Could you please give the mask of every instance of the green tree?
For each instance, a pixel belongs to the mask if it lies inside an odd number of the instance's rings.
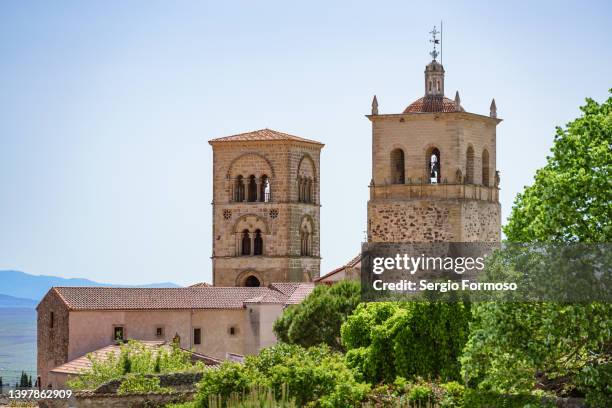
[[[369,383],[383,382],[392,383],[397,376],[412,379],[419,376],[432,379],[455,380],[459,378],[459,357],[468,337],[468,324],[471,318],[470,305],[456,300],[418,301],[399,303],[362,303],[342,327],[342,341],[348,350],[346,355],[347,363],[358,370]]]
[[[612,394],[612,381],[605,382],[601,379],[610,380],[610,365],[612,361],[612,306],[608,303],[575,304],[547,303],[504,303],[487,302],[473,307],[474,318],[469,339],[461,359],[464,378],[481,388],[501,392],[521,392],[541,388],[565,395],[577,387],[586,391],[588,400],[596,401],[596,406],[609,406],[612,402],[604,396]],[[587,104],[581,108],[582,116],[567,124],[565,128],[557,128],[551,155],[543,168],[537,171],[534,183],[517,196],[509,221],[503,231],[510,242],[576,242],[591,243],[610,242],[612,235],[612,97],[601,105],[587,98]]]
[[[587,99],[587,104],[581,108],[582,116],[567,124],[565,128],[557,127],[552,149],[546,165],[536,172],[534,183],[517,196],[508,223],[504,229],[507,240],[515,242],[530,242],[534,241],[549,242],[610,242],[612,238],[612,98],[608,98],[602,105],[591,99]]]
[[[360,283],[349,281],[343,281],[330,286],[318,285],[314,290],[301,304],[292,306],[285,310],[274,325],[274,330],[279,340],[283,342],[309,347],[320,344],[326,344],[335,350],[342,350],[340,339],[340,327],[361,301]]]

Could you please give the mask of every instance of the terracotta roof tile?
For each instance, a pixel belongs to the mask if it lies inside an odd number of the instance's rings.
[[[250,303],[273,304],[285,304],[285,300],[286,298],[283,294],[278,294],[281,296],[274,296],[271,294],[265,294],[249,299],[245,300],[244,303]]]
[[[210,287],[214,286],[206,282],[199,282],[194,284],[193,284],[189,286],[190,288],[205,287]]]
[[[442,112],[459,112],[463,109],[452,100],[442,96],[427,96],[418,99],[406,108],[403,113],[419,113]]]
[[[271,289],[264,287],[220,287],[154,288],[120,288],[98,287],[55,287],[54,289],[61,297],[69,308],[75,310],[127,310],[156,309],[241,309],[245,300],[268,293]]]
[[[319,278],[315,279],[315,282],[320,282],[329,277],[335,275],[335,274],[345,270],[347,268],[361,267],[361,260],[362,258],[361,253],[353,258],[346,264],[339,267],[331,271],[326,274],[319,277]]]
[[[160,309],[242,309],[245,302],[253,302],[254,298],[265,303],[274,302],[289,304],[298,303],[313,290],[314,284],[310,283],[274,283],[267,287],[227,287],[199,286],[180,288],[123,288],[101,287],[57,287],[51,288],[71,310],[137,310]]]
[[[213,139],[208,142],[211,143],[232,142],[241,141],[297,141],[315,144],[323,146],[323,144],[315,140],[307,139],[281,132],[266,128],[259,130],[228,136]]]
[[[284,294],[286,297],[285,304],[296,304],[300,303],[313,291],[315,286],[314,283],[298,283],[287,282],[283,283],[274,283],[270,284],[270,287]]]

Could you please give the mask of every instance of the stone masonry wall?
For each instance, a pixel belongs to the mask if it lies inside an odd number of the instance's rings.
[[[240,284],[247,273],[251,273],[259,279],[262,284],[292,280],[299,281],[311,276],[319,276],[320,251],[319,244],[320,225],[319,172],[320,145],[285,141],[259,142],[247,142],[213,143],[213,283],[217,286],[235,286]],[[233,192],[235,178],[238,174],[247,179],[251,174],[259,177],[264,174],[270,177],[271,198],[269,202],[235,202]],[[256,256],[241,256],[241,233],[244,228],[250,231],[262,230],[263,254]],[[300,236],[299,227],[304,217],[309,217],[313,223],[312,246],[312,256],[304,257],[300,255]],[[298,173],[313,179],[313,203],[298,203]]]
[[[407,201],[370,202],[368,206],[368,236],[370,242],[495,242],[500,240],[501,210],[499,203],[476,200],[415,200]]]
[[[69,331],[69,311],[54,290],[50,290],[37,307],[37,368],[38,374],[41,378],[41,386],[45,388],[49,385],[48,371],[68,361]],[[51,313],[53,313],[53,327],[51,327]]]
[[[496,119],[464,113],[431,114],[416,114],[377,116],[372,116],[372,177],[375,185],[383,185],[391,182],[390,154],[393,149],[400,148],[404,151],[405,178],[416,182],[420,179],[427,180],[427,150],[432,147],[439,148],[441,156],[441,178],[454,183],[457,169],[461,170],[463,176],[466,176],[466,152],[470,144],[474,149],[474,184],[482,184],[482,151],[486,148],[489,153],[489,181],[493,182],[496,166]]]

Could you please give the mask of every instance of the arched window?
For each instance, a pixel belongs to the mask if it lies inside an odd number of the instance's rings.
[[[241,255],[246,256],[250,255],[251,253],[251,241],[249,231],[245,229],[242,233],[241,246]]]
[[[489,155],[488,151],[484,148],[482,155],[482,184],[485,186],[489,186]]]
[[[314,183],[312,179],[303,177],[298,177],[298,202],[307,203],[314,203],[313,199],[314,193],[313,189],[314,187]]]
[[[243,176],[239,175],[236,179],[235,181],[234,192],[234,199],[236,202],[240,202],[244,201],[245,197],[244,192],[245,194],[245,188]]]
[[[474,182],[474,150],[472,146],[470,145],[467,150],[466,155],[466,172],[465,183],[468,184],[473,184]]]
[[[271,195],[271,191],[269,178],[267,175],[263,175],[260,179],[260,190],[259,201],[264,202],[270,202]]]
[[[303,217],[300,227],[300,256],[312,256],[312,243],[313,227],[311,221],[308,217]]]
[[[429,150],[427,157],[428,171],[429,179],[430,183],[434,184],[436,183],[440,183],[442,179],[441,176],[441,155],[439,149],[433,148]]]
[[[255,232],[254,245],[254,255],[262,255],[263,253],[263,242],[261,230],[257,229]]]
[[[308,233],[306,232],[301,232],[301,250],[300,252],[301,256],[310,256],[309,240],[310,238]]]
[[[396,148],[391,153],[391,180],[392,184],[405,184],[405,174],[404,157],[404,153],[402,149]]]
[[[312,181],[313,180],[310,179],[306,180],[306,200],[304,200],[308,203],[312,203]]]
[[[260,282],[258,278],[256,276],[250,275],[245,280],[245,281],[244,285],[247,287],[258,287],[260,286]]]
[[[247,201],[249,202],[253,202],[257,201],[257,186],[256,179],[254,175],[250,175],[248,179],[248,194]]]

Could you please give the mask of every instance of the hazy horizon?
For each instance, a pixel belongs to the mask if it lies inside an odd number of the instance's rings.
[[[378,97],[380,113],[398,113],[423,94],[423,69],[430,59],[429,31],[444,20],[443,57],[446,95],[452,99],[458,89],[464,109],[488,116],[491,99],[495,97],[499,117],[504,120],[497,129],[497,161],[500,172],[503,221],[509,215],[514,198],[546,161],[556,128],[579,116],[586,96],[601,102],[608,97],[612,6],[609,2],[552,1],[515,3],[401,2],[263,2],[137,1],[79,2],[7,1],[0,3],[0,75],[2,116],[0,122],[0,269],[123,284],[134,284],[169,281],[182,285],[211,280],[212,154],[208,139],[267,127],[325,143],[321,156],[321,274],[339,266],[358,254],[366,225],[367,187],[371,178],[370,122],[366,119],[374,93]]]

